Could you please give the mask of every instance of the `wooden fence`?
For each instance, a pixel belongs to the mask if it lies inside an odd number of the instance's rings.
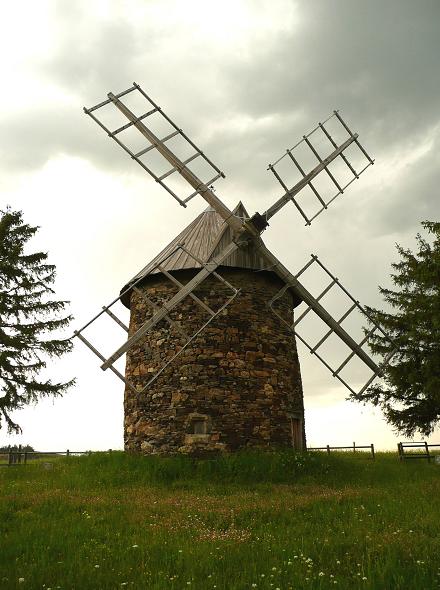
[[[93,451],[72,451],[68,449],[65,451],[48,451],[44,452],[38,451],[28,451],[22,450],[21,445],[17,448],[10,448],[8,451],[0,453],[0,458],[4,458],[0,465],[4,466],[23,465],[27,464],[28,461],[43,458],[47,458],[63,456],[73,456],[90,455]]]
[[[0,466],[26,465],[30,461],[38,459],[50,459],[51,457],[92,455],[92,451],[73,451],[68,449],[65,451],[26,451],[22,449],[21,445],[17,448],[9,448],[9,451],[0,452]],[[397,446],[399,460],[414,459],[426,459],[429,461],[435,456],[440,456],[440,452],[436,454],[431,453],[429,449],[440,448],[440,444],[429,444],[425,441],[420,442],[399,442]],[[354,441],[353,444],[348,446],[334,446],[328,445],[321,447],[310,447],[306,448],[306,452],[323,451],[329,454],[333,451],[355,452],[360,451],[375,460],[375,448],[373,443],[366,445],[357,445]],[[109,449],[107,452],[111,453],[113,449]],[[364,452],[368,449],[368,453]]]
[[[354,441],[353,444],[349,446],[333,446],[327,445],[324,447],[309,447],[305,450],[310,451],[326,451],[329,455],[332,450],[339,451],[337,450],[344,451],[350,451],[355,452],[362,449],[368,449],[372,459],[375,459],[375,453],[374,444],[366,445],[357,445]]]
[[[399,442],[397,446],[398,450],[399,460],[414,459],[427,459],[429,463],[433,456],[430,451],[430,448],[440,448],[440,444],[428,444],[425,440],[420,442]]]

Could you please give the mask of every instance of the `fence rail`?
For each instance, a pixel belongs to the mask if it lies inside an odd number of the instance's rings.
[[[73,456],[90,455],[93,451],[73,451],[68,449],[65,451],[26,451],[22,449],[20,444],[19,449],[14,448],[0,453],[0,457],[4,456],[5,462],[1,463],[0,465],[8,465],[6,466],[27,464],[28,460],[34,460],[40,458],[46,458],[64,456],[68,457]]]
[[[374,444],[372,443],[368,445],[357,445],[354,441],[353,444],[349,446],[333,446],[327,445],[323,447],[307,447],[306,451],[326,451],[329,455],[332,450],[350,451],[355,452],[361,449],[368,449],[371,455],[371,459],[375,459],[375,453]]]
[[[93,451],[76,451],[67,449],[66,451],[24,451],[19,444],[19,448],[10,448],[4,452],[0,451],[0,466],[26,465],[30,461],[40,458],[45,458],[65,456],[65,457],[74,456],[91,455]],[[398,442],[397,447],[399,460],[414,459],[427,459],[429,463],[433,457],[440,457],[440,452],[436,454],[431,453],[430,449],[440,448],[440,444],[430,444],[425,441],[419,442]],[[354,442],[347,446],[334,446],[328,445],[321,447],[307,447],[305,452],[323,451],[329,454],[333,451],[350,451],[354,453],[361,451],[369,456],[374,460],[375,458],[375,448],[373,443],[366,445],[359,445]],[[108,449],[107,452],[111,453],[113,449]],[[365,453],[366,449],[369,453]]]
[[[420,442],[399,442],[397,446],[399,458],[400,460],[413,459],[427,459],[429,463],[433,456],[430,452],[430,448],[440,448],[440,444],[428,444],[425,440]]]

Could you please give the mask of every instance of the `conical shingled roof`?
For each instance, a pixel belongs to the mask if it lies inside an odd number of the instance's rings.
[[[202,262],[206,263],[222,251],[232,240],[232,229],[212,207],[209,207],[199,215],[152,260],[123,287],[121,293],[127,292],[121,298],[122,303],[129,308],[129,293],[127,289],[135,282],[149,274],[159,274],[161,271],[155,267],[159,264],[165,270],[169,272],[190,269],[202,268],[202,264],[185,252],[178,248],[179,244],[184,244],[185,248]],[[242,247],[238,249],[231,255],[223,260],[221,266],[247,269],[257,271],[269,270],[266,262],[251,245],[247,247]],[[233,211],[234,215],[244,219],[250,218],[241,200]],[[299,299],[294,305],[299,305]]]
[[[178,250],[170,256],[168,255],[178,248],[178,244],[184,244],[185,248],[201,260],[206,262],[211,252],[214,240],[218,237],[223,221],[213,208],[208,208],[199,215],[179,234],[152,260],[132,279],[135,280],[149,273],[153,274],[161,272],[154,268],[159,262],[166,271],[171,271],[196,268],[201,268],[201,265],[198,263],[184,251]],[[164,260],[168,256],[170,257]]]
[[[179,244],[184,244],[186,249],[203,262],[207,262],[231,242],[231,231],[229,226],[213,208],[209,207],[197,217],[129,282],[133,282],[145,275],[161,272],[154,268],[159,262],[166,271],[173,271],[187,269],[202,268],[201,264],[184,251],[178,250],[164,261],[160,262],[177,248]],[[251,248],[241,248],[222,262],[222,266],[228,266],[261,270],[265,269],[265,261]],[[247,212],[241,201],[232,212],[240,218],[250,218]]]
[[[152,260],[123,287],[121,293],[127,290],[130,285],[149,274],[159,274],[161,271],[154,267],[159,264],[165,270],[169,272],[190,269],[202,268],[202,264],[198,262],[187,253],[178,248],[178,244],[184,244],[185,248],[202,262],[206,263],[222,251],[232,240],[231,228],[212,207],[209,207],[197,217]],[[225,266],[259,271],[267,270],[267,263],[251,245],[247,247],[242,247],[238,249],[231,255],[222,261],[221,266]],[[239,217],[249,219],[249,216],[241,200],[232,212]],[[128,292],[121,297],[122,303],[129,308],[129,294]]]

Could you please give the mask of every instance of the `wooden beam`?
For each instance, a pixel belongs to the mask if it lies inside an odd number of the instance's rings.
[[[358,134],[354,134],[345,141],[340,147],[335,150],[326,158],[321,162],[308,174],[289,190],[268,209],[262,216],[269,219],[279,211],[297,194],[314,178],[321,172],[353,142],[357,142]]]
[[[160,142],[159,138],[138,119],[131,110],[118,99],[113,93],[109,93],[108,97],[121,112],[129,119],[142,135],[147,138],[150,143],[155,146],[158,151],[174,168],[178,169],[180,173],[195,190],[199,190],[204,184],[190,169],[186,168],[183,162],[162,142]],[[241,230],[242,224],[241,220],[233,214],[213,192],[208,186],[200,191],[201,196],[208,202],[231,227],[236,232]]]
[[[291,287],[296,294],[305,302],[360,359],[376,374],[380,373],[380,369],[372,359],[325,309],[317,300],[275,256],[263,243],[260,239],[254,241],[254,246],[258,251],[273,267],[274,272],[287,284]]]
[[[152,328],[168,314],[201,283],[220,265],[222,261],[234,252],[239,246],[236,242],[231,242],[218,256],[204,266],[200,272],[181,289],[146,322],[116,351],[101,365],[102,370],[106,370],[107,368],[111,368],[113,363],[124,354]]]

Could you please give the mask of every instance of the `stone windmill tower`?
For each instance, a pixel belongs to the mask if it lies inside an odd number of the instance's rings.
[[[378,330],[388,337],[341,283],[314,254],[298,273],[292,274],[265,245],[261,237],[271,218],[292,201],[308,227],[373,161],[336,110],[269,167],[284,191],[264,213],[249,216],[241,203],[232,212],[215,193],[212,184],[225,175],[135,82],[130,88],[116,95],[109,93],[106,100],[84,111],[184,208],[195,196],[201,196],[210,206],[121,290],[118,296],[75,334],[102,361],[101,369],[113,371],[125,384],[125,449],[145,453],[163,453],[232,450],[250,446],[291,446],[301,450],[305,443],[302,387],[295,338],[299,339],[352,394],[363,391],[383,371],[366,349],[370,337]],[[115,352],[102,354],[85,335],[87,329],[101,317],[110,317],[125,333],[125,339]],[[311,270],[321,273],[327,285],[315,295],[306,279]],[[353,335],[353,312],[371,324],[369,332]],[[125,325],[113,307],[122,304],[130,309],[130,326]],[[323,331],[307,328],[309,317],[316,319]],[[353,361],[369,372],[366,379],[351,362]],[[333,300],[342,301],[343,313],[332,307]],[[126,356],[125,376],[116,366]],[[190,185],[193,190],[187,197],[181,195]]]
[[[209,312],[200,303],[219,308],[228,296],[228,283],[240,290],[240,295],[178,357],[163,370],[146,391],[139,394],[127,385],[125,392],[125,449],[131,451],[170,453],[181,452],[198,452],[269,446],[303,448],[305,444],[303,398],[299,365],[294,334],[267,310],[267,298],[275,296],[284,285],[276,274],[266,270],[265,260],[251,247],[234,253],[224,260],[218,270],[225,283],[214,277],[206,279],[194,293],[199,302],[188,296],[173,316],[174,327],[163,321],[127,353],[126,379],[141,391],[152,376],[161,368],[169,352],[180,348],[185,341],[176,325],[184,318],[184,329],[194,333]],[[179,289],[175,281],[186,283],[199,272],[201,265],[186,253],[176,249],[182,242],[202,260],[211,261],[230,241],[230,228],[212,207],[201,214],[133,279],[138,282],[134,290],[124,288],[123,303],[131,309],[129,336],[137,331],[154,312],[153,304],[157,306],[171,298]],[[298,300],[294,293],[288,292],[283,302],[286,318]],[[233,214],[242,219],[250,218],[240,202]],[[158,269],[156,264],[165,259]]]

